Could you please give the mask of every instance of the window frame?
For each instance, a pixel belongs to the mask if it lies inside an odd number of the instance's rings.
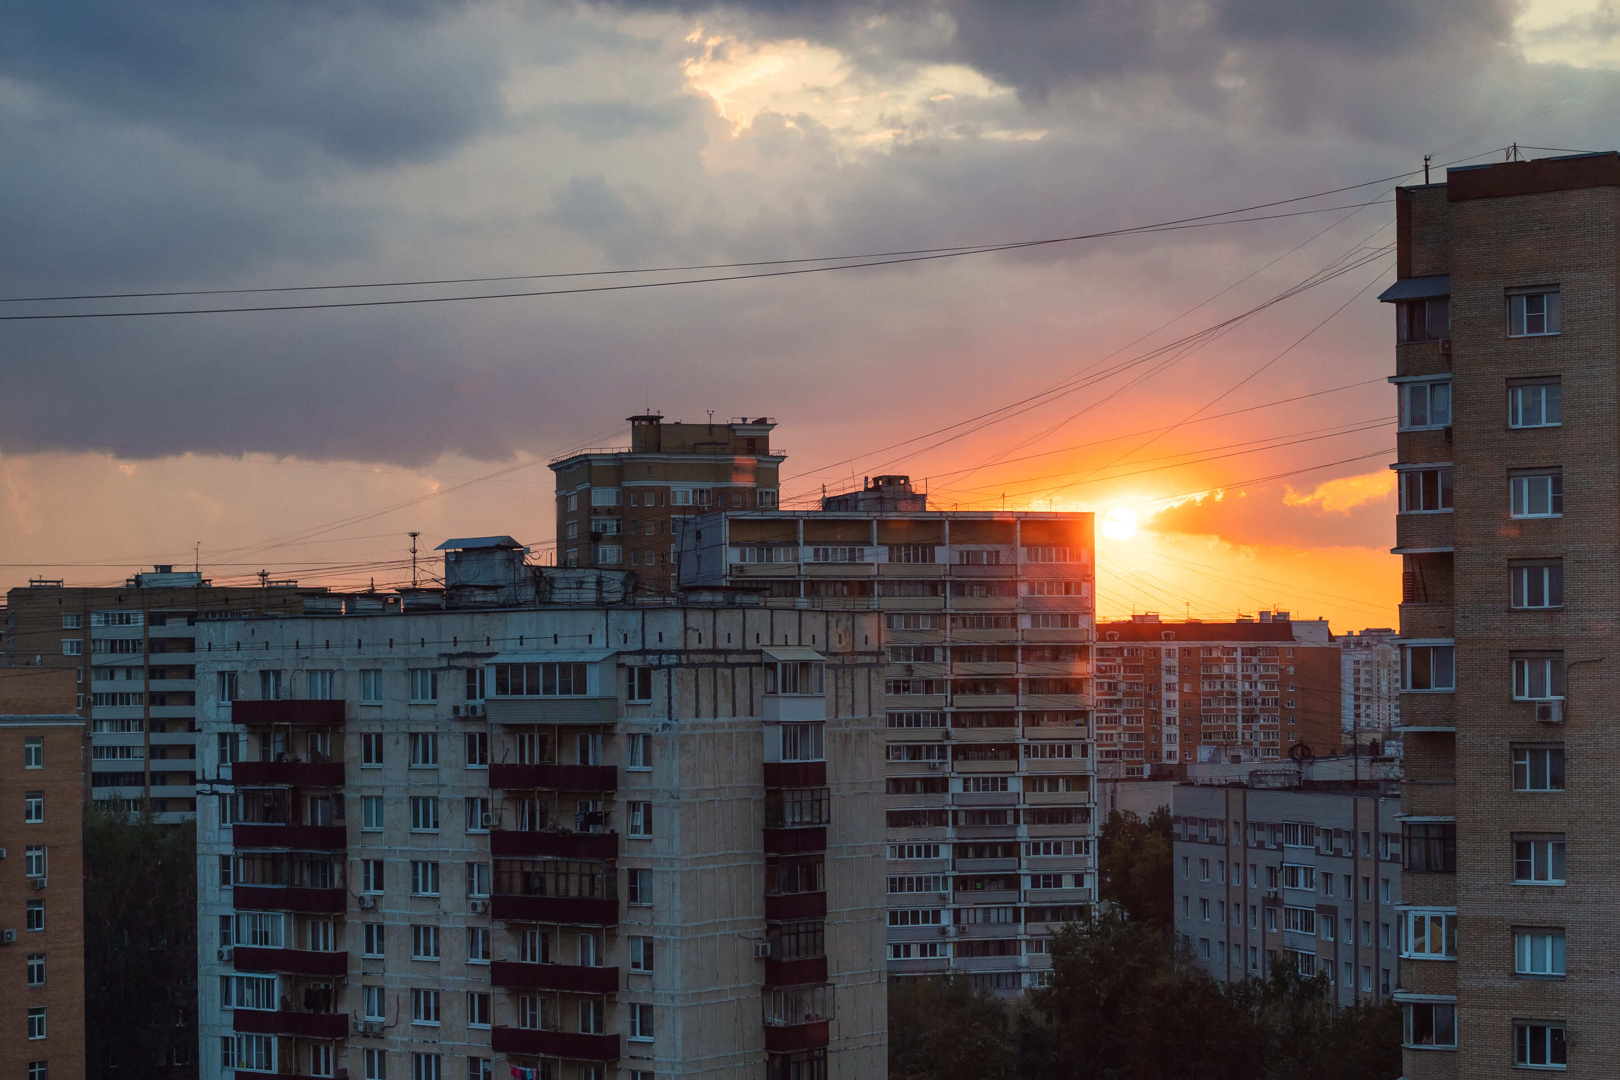
[[[1511,339],[1557,336],[1561,334],[1561,289],[1558,284],[1510,288],[1506,292],[1506,336]],[[1529,300],[1532,296],[1541,298],[1541,312],[1531,312]],[[1542,330],[1530,330],[1531,319],[1540,317]]]
[[[1509,560],[1510,609],[1524,611],[1562,610],[1564,606],[1564,560],[1559,558],[1528,560]],[[1534,604],[1528,602],[1532,597],[1532,584],[1537,588],[1544,603]]]
[[[1515,977],[1551,981],[1563,981],[1567,976],[1567,931],[1561,927],[1525,927],[1515,926],[1513,930],[1514,946],[1514,973]],[[1534,970],[1535,957],[1534,952],[1537,943],[1542,943],[1547,970],[1541,971]]]
[[[1509,380],[1507,387],[1508,399],[1508,429],[1513,430],[1528,430],[1562,426],[1562,409],[1561,376]],[[1524,423],[1525,408],[1524,391],[1541,390],[1536,405],[1542,421],[1537,423]],[[1558,419],[1551,421],[1545,420],[1549,412],[1556,412]],[[1548,394],[1548,388],[1552,388],[1553,393]]]
[[[1515,1050],[1514,1065],[1518,1068],[1560,1071],[1567,1069],[1568,1060],[1567,1026],[1561,1021],[1514,1020],[1514,1036]],[[1531,1056],[1530,1032],[1542,1030],[1545,1043],[1541,1049],[1548,1060],[1540,1062],[1534,1061]],[[1563,1060],[1553,1060],[1560,1055]]]
[[[1455,500],[1453,469],[1450,463],[1401,468],[1397,470],[1398,480],[1398,514],[1409,515],[1453,513]],[[1428,506],[1428,486],[1423,479],[1430,474],[1435,475],[1433,496],[1436,506]],[[1413,494],[1417,495],[1417,507],[1413,507]]]
[[[1567,761],[1563,745],[1541,745],[1527,744],[1510,746],[1512,777],[1512,790],[1517,793],[1563,793],[1567,788]],[[1546,756],[1539,768],[1539,774],[1545,777],[1547,782],[1544,786],[1533,786],[1538,772],[1536,761],[1537,754]],[[1556,755],[1556,772],[1554,768],[1554,755]],[[1555,774],[1558,784],[1553,785]]]
[[[1564,491],[1561,465],[1545,467],[1510,470],[1508,478],[1510,490],[1510,518],[1516,520],[1546,520],[1564,517]],[[1546,500],[1547,512],[1541,513],[1531,511],[1531,481],[1547,480]]]
[[[1455,644],[1453,639],[1407,640],[1401,643],[1401,693],[1455,693],[1456,684]],[[1420,650],[1428,653],[1427,668],[1429,686],[1414,686],[1413,654]],[[1442,678],[1448,680],[1448,685],[1434,685]],[[1445,669],[1443,675],[1437,674],[1441,668]],[[1438,662],[1443,655],[1444,664]]]
[[[1537,887],[1560,887],[1567,884],[1567,836],[1561,833],[1514,833],[1511,840],[1513,847],[1513,884]],[[1539,867],[1544,867],[1547,877],[1535,877]],[[1530,876],[1521,877],[1521,868],[1528,868]],[[1537,854],[1544,847],[1545,855]],[[1556,866],[1557,876],[1552,875]]]
[[[1400,910],[1399,918],[1398,956],[1415,961],[1457,961],[1457,914],[1454,908],[1414,908]],[[1439,952],[1417,948],[1416,944],[1421,939],[1426,945],[1434,941],[1434,921],[1439,920]]]
[[[1398,431],[1442,430],[1452,425],[1455,411],[1451,375],[1439,377],[1421,377],[1398,382]],[[1413,394],[1421,392],[1424,423],[1411,423],[1413,412]],[[1436,388],[1444,386],[1444,418],[1437,422],[1434,418],[1436,414]]]

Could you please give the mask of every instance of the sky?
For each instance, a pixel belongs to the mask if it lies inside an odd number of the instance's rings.
[[[1606,2],[1167,0],[1139,4],[998,0],[519,3],[66,0],[7,11],[0,53],[0,316],[120,312],[544,292],[552,295],[408,305],[82,319],[0,319],[0,588],[42,577],[111,584],[152,563],[198,564],[219,584],[269,575],[325,585],[408,580],[410,529],[427,550],[448,536],[511,533],[545,555],[553,537],[550,457],[581,446],[624,445],[628,415],[652,408],[673,419],[774,416],[788,499],[807,500],[891,471],[925,482],[936,507],[1093,509],[1108,520],[1099,541],[1099,614],[1225,617],[1279,607],[1343,630],[1396,625],[1391,313],[1373,298],[1393,278],[1391,185],[1424,163],[1501,160],[1504,146],[1607,150],[1620,91],[1620,9]],[[613,275],[600,273],[1073,239],[1054,243],[825,272],[829,262]],[[451,285],[65,301],[17,298],[587,274]],[[680,279],[813,271],[682,286]]]

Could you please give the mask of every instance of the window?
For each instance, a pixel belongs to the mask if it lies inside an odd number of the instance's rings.
[[[362,796],[362,831],[381,831],[384,826],[384,796]]]
[[[310,1075],[314,1077],[333,1077],[333,1049],[330,1044],[316,1043],[309,1046]]]
[[[626,669],[627,685],[627,697],[630,702],[651,702],[653,694],[652,683],[653,668],[649,667],[634,667]]]
[[[383,764],[383,735],[379,733],[362,733],[360,737],[361,745],[361,766],[379,766]]]
[[[1403,665],[1403,689],[1410,691],[1453,691],[1455,687],[1454,658],[1454,646],[1450,644],[1437,645],[1407,645],[1402,647]]]
[[[1531,428],[1561,425],[1561,383],[1558,378],[1543,380],[1513,381],[1508,388],[1509,424],[1510,428]]]
[[[765,666],[766,678],[765,694],[803,695],[819,695],[823,693],[824,663],[819,661],[785,661]]]
[[[239,673],[235,671],[221,671],[217,673],[217,683],[218,699],[224,703],[232,702],[240,696],[239,689]]]
[[[823,739],[824,725],[819,723],[781,724],[781,757],[783,761],[818,761],[824,759]]]
[[[236,914],[235,940],[237,944],[248,947],[279,949],[284,948],[284,933],[285,919],[282,912],[240,912]]]
[[[439,800],[435,797],[411,796],[410,800],[412,828],[412,832],[437,832],[439,828]]]
[[[629,736],[627,762],[627,768],[633,770],[651,770],[650,742],[647,734],[633,734]]]
[[[413,1023],[438,1025],[440,1021],[440,1000],[439,991],[431,989],[413,988],[411,991]]]
[[[26,737],[24,741],[24,769],[41,769],[43,765],[43,737]]]
[[[490,932],[488,927],[468,927],[467,963],[490,963]]]
[[[1563,884],[1565,880],[1565,842],[1563,834],[1539,835],[1522,834],[1514,836],[1514,882],[1522,884]]]
[[[25,793],[24,806],[24,823],[42,823],[44,819],[44,795],[42,791],[30,791]]]
[[[35,1061],[28,1063],[28,1069],[27,1080],[48,1080],[48,1061]],[[651,1074],[647,1074],[650,1080]]]
[[[436,732],[412,732],[409,737],[411,755],[410,762],[412,767],[436,767],[438,763]]]
[[[493,822],[490,797],[467,797],[465,801],[465,827],[467,832],[488,832]]]
[[[629,1005],[630,1021],[630,1030],[629,1039],[635,1041],[651,1041],[654,1037],[654,1018],[653,1005],[633,1003]]]
[[[62,628],[67,629],[82,629],[82,614],[78,613],[64,613],[62,616]]]
[[[1560,293],[1557,287],[1538,287],[1532,289],[1514,290],[1507,297],[1508,336],[1513,337],[1553,335],[1560,333]]]
[[[323,952],[335,952],[335,923],[329,919],[314,919],[307,922],[307,944],[310,951]]]
[[[1515,974],[1548,977],[1561,977],[1565,975],[1565,932],[1561,929],[1523,929],[1514,931],[1515,947]]]
[[[1456,1049],[1456,1007],[1454,1003],[1428,1003],[1412,1002],[1404,1005],[1404,1043],[1408,1046]]]
[[[1451,394],[1451,381],[1447,380],[1403,383],[1399,385],[1400,426],[1401,430],[1408,430],[1445,427],[1452,423]]]
[[[1406,855],[1405,869],[1414,872],[1437,872],[1454,873],[1456,856],[1456,827],[1454,822],[1408,822],[1403,824],[1403,843]]]
[[[384,957],[385,935],[385,923],[364,923],[363,928],[363,957]]]
[[[27,1013],[27,1038],[31,1040],[43,1039],[47,1037],[46,1008],[30,1008]]]
[[[631,936],[630,941],[630,968],[631,972],[648,973],[654,971],[654,944],[652,938],[643,936]]]
[[[366,894],[379,895],[384,891],[384,861],[379,859],[367,859],[361,861],[361,874],[362,878],[361,891]]]
[[[333,672],[329,670],[311,670],[306,673],[308,698],[315,700],[331,700],[333,696]]]
[[[381,671],[377,669],[364,669],[360,671],[361,685],[361,702],[365,704],[380,704],[382,699],[381,682]]]
[[[1512,655],[1513,685],[1513,697],[1517,700],[1542,700],[1563,698],[1565,694],[1564,666],[1561,653],[1526,653]]]
[[[619,506],[621,493],[620,488],[594,487],[590,489],[590,505],[594,507],[603,506]]]
[[[441,1054],[412,1052],[412,1080],[443,1080]],[[438,992],[433,992],[436,999]]]
[[[602,1034],[604,1025],[604,1012],[603,1003],[598,1000],[579,1001],[578,1014],[578,1025],[580,1033],[589,1034]]]
[[[1565,1029],[1563,1023],[1516,1022],[1515,1027],[1515,1064],[1533,1067],[1561,1068],[1567,1065],[1567,1055]]]
[[[483,701],[485,697],[486,675],[486,669],[481,667],[466,669],[465,674],[464,697],[471,702]]]
[[[648,905],[652,904],[651,889],[651,877],[649,869],[627,869],[627,899],[629,904],[636,905]]]
[[[387,1080],[386,1067],[386,1050],[380,1049],[363,1049],[364,1080]]]
[[[1563,604],[1563,566],[1562,559],[1510,563],[1511,607],[1521,609],[1561,608]]]
[[[412,893],[416,895],[435,896],[439,895],[439,862],[412,861]]]
[[[1557,517],[1563,514],[1562,468],[1548,468],[1511,473],[1509,478],[1510,488],[1510,511],[1513,518],[1524,518]]]
[[[588,694],[587,679],[588,665],[581,663],[531,663],[527,664],[494,664],[495,686],[495,696],[584,696]]]
[[[469,1027],[487,1028],[491,1026],[491,1001],[489,993],[475,992],[467,992],[467,1023]]]
[[[45,954],[28,954],[26,961],[26,986],[40,986],[45,984]]]
[[[1564,770],[1564,752],[1562,747],[1514,747],[1513,752],[1513,767],[1514,789],[1520,791],[1561,791],[1565,789]]]
[[[1451,468],[1402,470],[1399,474],[1400,482],[1400,513],[1429,513],[1453,510],[1452,473]]]
[[[1450,336],[1450,297],[1435,298],[1401,301],[1396,304],[1397,318],[1397,344],[1441,340]]]
[[[1454,912],[1438,911],[1410,911],[1401,913],[1402,957],[1421,959],[1455,959],[1457,954],[1457,917]]]
[[[472,897],[484,897],[490,895],[490,864],[483,862],[467,862],[466,867],[466,874],[467,896]]]
[[[75,656],[79,656],[83,654],[83,643],[82,639],[62,639],[62,649],[63,655]]]
[[[435,925],[412,925],[412,960],[440,960],[439,939],[439,927]]]
[[[1306,934],[1316,934],[1317,924],[1316,913],[1314,909],[1288,906],[1283,908],[1283,930]],[[1323,925],[1328,926],[1332,924],[1327,920],[1323,920]]]
[[[411,683],[411,702],[435,702],[437,698],[437,672],[430,669],[411,669],[410,673]]]
[[[648,802],[629,802],[629,836],[636,838],[650,838],[652,834],[652,804]]]
[[[45,878],[47,869],[45,845],[26,845],[24,855],[25,878]]]
[[[225,991],[225,996],[233,1007],[246,1010],[273,1011],[277,1010],[276,981],[275,977],[242,975],[226,977],[228,981]]]
[[[1306,864],[1291,864],[1285,863],[1282,867],[1282,884],[1284,888],[1313,891],[1317,888],[1316,879],[1316,867]]]
[[[526,963],[549,963],[549,934],[535,929],[524,929],[519,932],[519,961]]]

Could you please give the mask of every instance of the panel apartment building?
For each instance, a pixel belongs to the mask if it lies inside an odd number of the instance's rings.
[[[1062,922],[1082,917],[1093,898],[1093,801],[1088,682],[1094,615],[1093,518],[1089,513],[935,512],[901,475],[870,478],[863,490],[826,498],[817,511],[731,510],[681,520],[680,581],[683,588],[725,585],[775,608],[882,611],[887,663],[887,796],[889,971],[895,976],[955,971],[994,991],[1010,994],[1037,983],[1049,968],[1048,938]]]
[[[1357,743],[1365,747],[1374,740],[1381,744],[1389,740],[1399,723],[1401,672],[1397,631],[1389,628],[1369,628],[1359,632],[1352,631],[1338,636],[1337,641],[1342,653],[1342,728],[1347,746]]]
[[[158,565],[152,572],[134,574],[122,587],[78,587],[43,578],[8,593],[4,665],[73,669],[77,682],[75,709],[90,726],[89,799],[107,809],[133,810],[147,804],[163,823],[191,819],[195,809],[197,762],[195,654],[193,648],[198,621],[246,612],[301,611],[304,601],[291,583],[273,583],[265,587],[215,587],[201,574]]]
[[[1340,745],[1340,652],[1321,621],[1291,622],[1288,612],[1261,612],[1257,620],[1167,622],[1152,614],[1098,624],[1093,693],[1098,771],[1112,777],[1141,777],[1153,763],[1246,762],[1283,758],[1303,744],[1314,756],[1335,753]]]
[[[1521,1068],[1559,1069],[1584,1077],[1614,1076],[1617,1044],[1612,1021],[1620,947],[1612,928],[1617,873],[1612,809],[1620,800],[1620,753],[1611,734],[1620,651],[1614,619],[1619,603],[1620,430],[1617,426],[1617,281],[1620,277],[1620,155],[1609,153],[1450,169],[1445,183],[1398,190],[1398,281],[1381,296],[1397,313],[1396,386],[1399,402],[1397,551],[1403,558],[1401,733],[1406,767],[1403,896],[1413,928],[1399,978],[1406,1015],[1404,1070],[1410,1079],[1508,1077]]]
[[[5,801],[0,827],[0,989],[0,1075],[25,1080],[83,1080],[86,1074],[85,1037],[83,819],[84,721],[75,711],[77,686],[71,671],[34,668],[0,669],[0,791]]]
[[[1202,967],[1221,983],[1266,977],[1274,960],[1284,959],[1305,976],[1326,975],[1339,1005],[1388,1001],[1395,990],[1401,877],[1400,801],[1396,782],[1294,782],[1288,787],[1260,786],[1264,774],[1251,774],[1251,779],[1222,785],[1178,784],[1173,790],[1175,929]]]
[[[560,456],[549,463],[557,479],[557,565],[622,569],[636,574],[646,588],[667,593],[674,587],[674,519],[687,514],[734,508],[776,508],[779,470],[786,454],[769,448],[773,418],[737,418],[722,424],[663,423],[663,416],[648,414],[631,416],[631,446],[580,450]]]
[[[882,838],[882,674],[876,613],[772,610],[699,595],[684,603],[631,600],[619,574],[526,566],[520,546],[498,536],[448,542],[445,594],[440,608],[381,615],[275,616],[213,621],[198,630],[207,767],[220,794],[199,807],[199,988],[204,1078],[282,1074],[374,1080],[486,1080],[529,1068],[539,1080],[883,1077],[887,1065]]]

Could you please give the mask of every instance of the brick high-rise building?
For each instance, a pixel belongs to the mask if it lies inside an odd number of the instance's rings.
[[[1090,513],[930,511],[903,475],[871,478],[862,490],[826,498],[818,511],[730,510],[682,520],[680,587],[725,585],[773,609],[882,611],[887,664],[887,832],[889,863],[889,971],[894,976],[955,971],[996,992],[1011,994],[1038,983],[1049,967],[1048,937],[1064,921],[1083,918],[1095,896],[1089,675],[1094,621],[1093,517]]]
[[[0,668],[0,860],[0,1074],[20,1080],[81,1080],[85,1075],[85,1020],[83,824],[84,721],[75,710],[76,683],[72,671],[32,668]]]
[[[1620,796],[1620,752],[1611,733],[1620,659],[1614,614],[1620,607],[1620,438],[1616,351],[1620,328],[1620,155],[1607,153],[1450,169],[1445,182],[1397,191],[1398,281],[1380,297],[1394,304],[1398,322],[1395,383],[1400,405],[1398,547],[1405,566],[1401,627],[1404,681],[1400,720],[1406,770],[1401,998],[1406,1012],[1406,1077],[1509,1077],[1519,1068],[1551,1068],[1586,1077],[1614,1076],[1617,1045],[1612,1015],[1620,946],[1612,929],[1617,872],[1610,815]]]
[[[556,478],[557,565],[630,570],[651,590],[667,592],[673,587],[674,518],[716,509],[777,507],[779,469],[786,455],[769,447],[773,418],[737,418],[725,423],[663,423],[662,415],[632,415],[630,447],[576,450],[551,461]]]
[[[55,580],[38,580],[8,593],[4,665],[72,669],[77,680],[77,700],[69,703],[89,724],[88,798],[109,810],[151,809],[161,822],[174,823],[194,815],[197,766],[195,643],[197,621],[249,612],[303,610],[304,600],[291,583],[273,582],[265,587],[214,587],[202,574],[160,565],[152,572],[134,574],[122,587],[77,587]]]

